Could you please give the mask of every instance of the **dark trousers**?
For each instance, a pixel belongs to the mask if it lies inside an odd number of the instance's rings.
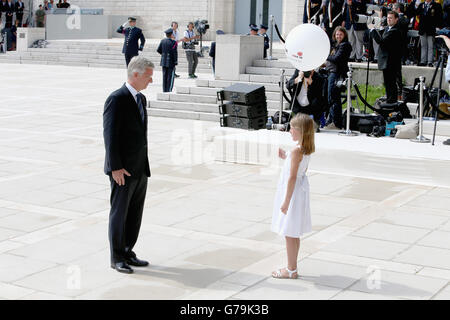
[[[19,27],[22,27],[23,13],[16,13],[16,19],[19,20]]]
[[[144,173],[139,177],[125,177],[125,185],[119,186],[110,175],[111,187],[111,207],[109,219],[109,236],[111,256],[111,263],[123,262],[127,258],[136,256],[132,250],[137,240],[141,224],[143,210],[147,187],[147,182],[148,178]]]
[[[388,69],[383,69],[383,74],[384,82],[386,93],[387,100],[385,101],[388,103],[393,103],[397,102],[398,95],[397,84],[397,76],[398,74],[396,70]]]
[[[402,70],[400,69],[398,69],[396,75],[396,82],[398,90],[398,95],[401,95],[402,93],[403,88],[402,75]]]
[[[306,106],[301,106],[298,104],[296,104],[293,109],[292,112],[292,119],[296,114],[301,113],[303,113],[308,115],[312,115],[313,117],[314,122],[316,122],[316,124],[320,126],[320,119],[323,113],[323,112],[319,106],[315,106],[310,104]]]
[[[137,56],[135,55],[131,55],[125,54],[126,67],[127,66],[128,68],[129,63],[134,56]]]
[[[188,74],[190,75],[194,75],[195,73],[198,62],[198,57],[196,52],[194,51],[186,51],[186,55],[188,62]]]
[[[327,120],[327,124],[334,123],[338,128],[342,128],[342,107],[340,93],[340,89],[336,87],[336,83],[338,80],[338,73],[331,72],[328,76],[328,103],[330,107],[329,116]]]
[[[175,68],[162,67],[163,79],[163,92],[171,92],[173,88],[174,78],[175,72]]]

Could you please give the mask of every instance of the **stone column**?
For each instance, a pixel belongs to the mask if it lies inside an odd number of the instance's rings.
[[[264,41],[263,37],[226,34],[217,36],[216,45],[216,50],[215,73],[216,79],[225,80],[229,80],[240,81],[240,74],[244,74],[247,66],[251,66],[254,60],[263,59],[263,53]]]
[[[303,15],[305,0],[283,0],[283,18],[282,29],[281,31],[284,39],[288,35],[289,31],[295,27],[303,22]]]

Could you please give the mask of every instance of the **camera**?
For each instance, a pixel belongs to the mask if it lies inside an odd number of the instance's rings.
[[[444,39],[440,38],[436,38],[435,41],[436,47],[438,50],[439,51],[447,51],[448,53],[448,49]],[[450,38],[450,29],[448,28],[444,28],[437,32],[437,35],[442,35],[446,36]]]
[[[304,77],[305,78],[309,78],[311,75],[311,71],[306,71],[303,73]]]
[[[201,35],[206,33],[206,32],[209,28],[208,20],[197,20],[194,22],[194,26],[197,32]]]

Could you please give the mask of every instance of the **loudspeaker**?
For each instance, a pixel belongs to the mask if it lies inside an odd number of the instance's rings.
[[[252,105],[261,103],[266,101],[265,91],[265,87],[260,85],[253,85],[237,83],[226,88],[218,92],[218,99],[231,101],[235,103]]]
[[[244,105],[238,104],[231,102],[226,102],[223,104],[219,105],[219,114],[227,114],[239,117],[253,118],[262,117],[262,116],[267,117],[268,113],[267,108],[267,104],[265,101],[254,105]]]
[[[220,123],[221,127],[230,127],[244,129],[253,129],[257,130],[260,129],[265,128],[267,117],[265,116],[250,119],[248,118],[237,117],[230,115],[227,115],[227,114],[220,118]]]

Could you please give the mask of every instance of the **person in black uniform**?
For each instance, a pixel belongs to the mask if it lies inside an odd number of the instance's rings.
[[[19,22],[18,26],[21,27],[22,27],[23,14],[25,6],[22,0],[18,0],[15,4],[16,18]]]
[[[209,51],[209,55],[212,59],[212,62],[213,74],[215,74],[215,64],[216,46],[216,41],[214,41],[211,43],[211,47]],[[216,33],[216,35],[221,35],[226,34],[221,30],[217,30]]]
[[[323,14],[322,27],[326,32],[331,42],[332,42],[332,36],[334,31],[337,26],[341,26],[343,21],[342,11],[344,4],[345,0],[326,0],[325,4],[323,8],[324,13]]]
[[[136,18],[130,17],[129,16],[128,21],[129,27],[125,27],[127,23],[125,23],[117,29],[117,32],[125,35],[125,38],[122,53],[124,53],[127,67],[130,61],[134,56],[138,56],[138,51],[142,51],[144,47],[145,42],[145,38],[143,34],[141,29],[136,27]],[[140,46],[139,43],[139,39],[140,41]]]
[[[270,41],[269,37],[266,32],[267,32],[268,27],[265,25],[262,24],[260,25],[259,34],[264,37],[264,58],[268,57],[267,56],[267,49],[268,49],[270,45]]]
[[[246,35],[258,35],[258,30],[259,30],[257,26],[258,25],[252,24],[249,25],[250,30],[248,34]]]
[[[166,38],[161,41],[157,49],[157,53],[161,54],[161,59],[160,66],[162,66],[163,78],[163,92],[171,92],[173,87],[174,80],[175,74],[175,68],[177,64],[178,57],[177,50],[177,42],[172,38],[173,30],[174,29],[170,28],[165,31]]]
[[[380,45],[378,56],[378,69],[383,71],[384,84],[386,91],[387,103],[393,103],[397,102],[398,94],[396,79],[401,71],[402,43],[400,31],[397,26],[399,16],[397,12],[393,11],[390,11],[387,16],[388,27],[384,31],[382,37],[378,31],[379,30],[374,29],[371,31],[373,39]]]
[[[319,17],[322,12],[320,10],[322,6],[322,0],[309,0],[311,1],[306,0],[305,3],[304,8],[303,23],[314,23],[317,25],[321,24],[320,23],[320,19]]]
[[[15,10],[15,4],[10,0],[5,4],[5,5],[3,9],[5,13],[5,17],[6,21],[5,24],[5,28],[11,28],[13,25],[13,17]]]
[[[143,57],[136,56],[131,60],[127,70],[128,78],[126,83],[119,89],[110,94],[105,103],[103,115],[103,133],[105,148],[105,154],[104,173],[109,176],[111,187],[109,223],[109,229],[108,233],[110,245],[111,267],[119,272],[131,274],[133,270],[130,266],[143,267],[149,265],[148,261],[138,259],[133,249],[137,241],[142,219],[148,181],[151,175],[148,156],[148,141],[147,136],[148,120],[146,108],[146,98],[140,91],[144,90],[152,80],[154,66],[152,62]]]

